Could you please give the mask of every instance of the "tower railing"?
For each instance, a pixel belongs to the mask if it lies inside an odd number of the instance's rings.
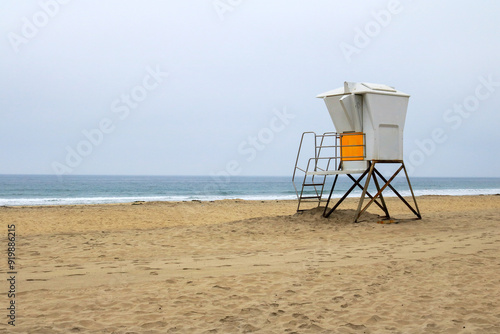
[[[362,172],[365,170],[345,170],[343,167],[351,161],[361,161],[365,159],[365,134],[358,132],[346,133],[326,132],[322,134],[317,134],[314,132],[304,132],[301,137],[292,179],[294,187],[298,200],[298,206],[297,211],[300,211],[300,206],[303,201],[317,201],[319,206],[322,200],[327,175],[349,174],[350,173]],[[314,151],[313,156],[307,159],[304,167],[298,166],[302,161],[301,156],[303,152],[304,138],[313,136],[314,142]],[[297,186],[298,181],[300,172],[304,174],[301,180],[301,185]]]

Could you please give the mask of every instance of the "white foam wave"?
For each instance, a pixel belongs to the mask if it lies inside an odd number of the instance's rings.
[[[32,198],[0,199],[0,206],[36,206],[59,205],[71,205],[94,204],[128,203],[139,201],[153,202],[156,201],[194,201],[192,200],[209,201],[231,199],[256,200],[292,200],[297,197],[294,195],[268,195],[264,196],[254,195],[249,195],[215,196],[196,196],[155,196],[133,197],[96,197],[64,198]]]
[[[493,189],[428,189],[414,190],[415,196],[426,196],[430,195],[445,196],[464,196],[487,195],[493,195],[500,194],[500,189],[495,188]],[[399,189],[395,189],[404,197],[412,196],[410,190],[406,190],[400,191]],[[390,189],[386,189],[383,194],[386,197],[397,197]],[[352,192],[348,197],[358,197],[361,195],[361,191],[357,190]],[[343,194],[343,192],[338,192],[333,195],[334,198],[340,198]],[[374,195],[376,191],[371,194]]]

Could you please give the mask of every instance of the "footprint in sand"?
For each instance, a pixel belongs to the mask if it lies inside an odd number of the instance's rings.
[[[256,308],[244,308],[240,310],[240,314],[243,315],[254,317],[256,317],[262,314],[262,311]]]
[[[219,285],[215,285],[214,287],[213,285],[213,288],[225,290],[229,290],[232,288],[228,287],[224,287]]]

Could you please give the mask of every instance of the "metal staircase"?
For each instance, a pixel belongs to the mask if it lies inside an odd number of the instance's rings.
[[[329,132],[319,135],[314,132],[303,132],[298,151],[294,170],[292,180],[298,199],[298,204],[297,211],[301,211],[300,208],[302,202],[317,202],[319,207],[321,202],[327,175],[330,175],[329,171],[338,170],[339,164],[339,135],[334,132]],[[310,137],[314,140],[314,156],[305,161],[301,155],[304,143],[304,139]],[[302,180],[301,185],[297,186],[296,179],[300,178],[299,173],[304,173]],[[303,168],[298,165],[302,163],[306,166]]]

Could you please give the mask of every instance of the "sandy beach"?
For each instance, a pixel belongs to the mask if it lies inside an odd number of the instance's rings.
[[[397,223],[379,225],[378,210],[373,205],[358,224],[351,223],[356,201],[350,199],[326,220],[319,208],[296,214],[297,201],[255,201],[229,200],[210,202],[157,202],[99,205],[27,207],[0,207],[3,249],[7,247],[7,225],[16,225],[16,327],[8,325],[8,277],[7,256],[1,261],[2,293],[0,306],[3,311],[0,333],[350,333],[500,333],[500,196],[425,196],[417,198],[423,219],[414,221],[412,213],[395,198],[388,198],[388,206]]]

